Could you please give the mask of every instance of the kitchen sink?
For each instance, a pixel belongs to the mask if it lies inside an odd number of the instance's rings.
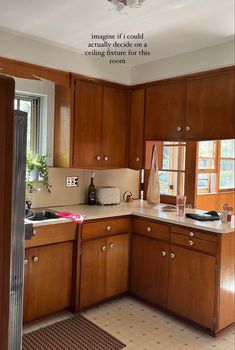
[[[42,221],[52,219],[58,219],[57,213],[53,211],[46,210],[44,211],[31,211],[30,215],[30,217],[28,213],[27,216],[29,216],[25,218],[30,221]]]

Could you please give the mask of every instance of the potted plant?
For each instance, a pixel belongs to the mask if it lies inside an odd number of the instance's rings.
[[[31,193],[36,191],[39,190],[39,185],[41,184],[46,187],[47,190],[50,194],[51,192],[50,188],[52,187],[48,182],[48,167],[46,163],[46,156],[38,155],[38,153],[35,157],[31,152],[27,153],[26,161],[27,169],[26,182],[27,188]]]

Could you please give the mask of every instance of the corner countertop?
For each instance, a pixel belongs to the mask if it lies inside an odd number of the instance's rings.
[[[134,215],[140,217],[156,220],[164,222],[203,230],[223,234],[233,232],[235,231],[235,216],[232,217],[232,222],[228,223],[221,223],[221,220],[204,222],[198,221],[184,217],[178,217],[175,212],[165,212],[161,210],[164,204],[160,204],[154,207],[148,206],[146,201],[140,200],[136,200],[131,203],[126,203],[122,202],[120,205],[108,206],[90,206],[86,205],[64,206],[53,207],[49,209],[61,212],[65,211],[77,214],[85,215],[87,220],[103,219],[106,218],[123,216],[128,215]],[[40,226],[70,222],[70,220],[62,218],[57,219],[52,219],[44,221],[34,221],[32,226]],[[186,209],[186,212],[191,213],[202,213],[206,211],[191,209]]]

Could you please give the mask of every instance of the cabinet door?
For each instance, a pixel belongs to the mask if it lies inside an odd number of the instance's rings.
[[[128,265],[129,259],[129,234],[123,234],[117,236],[107,237],[107,253],[106,276],[106,298],[110,297],[126,292],[128,289],[128,269],[129,263]]]
[[[129,114],[129,91],[121,89],[108,87],[104,87],[103,94],[103,129],[102,144],[103,166],[106,167],[111,167],[118,168],[127,167],[128,149],[129,118],[128,116]]]
[[[70,305],[71,301],[72,266],[73,252],[73,242],[66,242],[68,243],[56,244],[35,248],[31,248],[28,250],[29,266],[29,275],[27,297],[28,295],[24,319],[25,322],[31,321],[49,314],[66,308]]]
[[[77,81],[75,89],[75,106],[74,129],[74,157],[73,167],[101,167],[101,150],[102,128],[102,86],[97,85],[85,82]]]
[[[130,130],[129,153],[129,168],[139,170],[144,168],[143,164],[144,160],[144,119],[145,97],[145,89],[138,89],[131,92],[131,97],[130,120]]]
[[[196,139],[207,140],[212,139],[235,138],[235,122],[234,118],[235,112],[235,72],[230,72],[202,78],[195,78],[187,82],[187,106],[186,127],[188,127],[188,131],[186,131],[186,139]]]
[[[83,307],[91,305],[105,299],[105,286],[106,264],[106,250],[107,248],[106,239],[98,239],[96,240],[88,241],[83,243],[82,248],[81,273],[80,303],[80,306]]]
[[[133,293],[148,301],[162,306],[166,306],[167,302],[168,267],[168,259],[169,257],[168,252],[169,248],[167,243],[163,243],[159,241],[137,235],[133,235],[132,243],[131,266],[131,286],[130,288]]]
[[[213,329],[214,306],[215,302],[215,275],[216,257],[205,254],[178,247],[171,245],[171,252],[175,255],[170,259],[169,268],[168,306],[169,309],[177,313],[210,329]]]
[[[186,100],[186,85],[184,81],[168,83],[147,88],[146,93],[146,105],[145,128],[145,138],[151,140],[173,140],[182,139],[184,136],[185,110]]]

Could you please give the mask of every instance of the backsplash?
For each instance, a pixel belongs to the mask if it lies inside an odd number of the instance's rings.
[[[43,187],[40,192],[30,193],[26,192],[26,198],[32,201],[32,207],[35,208],[68,205],[73,205],[85,203],[87,199],[87,191],[90,181],[90,170],[55,168],[49,168],[49,183],[52,185],[51,194],[47,192]],[[134,197],[139,198],[139,171],[128,169],[118,169],[114,170],[95,170],[95,186],[115,186],[120,188],[121,199],[125,191],[131,191]],[[79,187],[71,188],[66,188],[66,176],[79,176]]]

